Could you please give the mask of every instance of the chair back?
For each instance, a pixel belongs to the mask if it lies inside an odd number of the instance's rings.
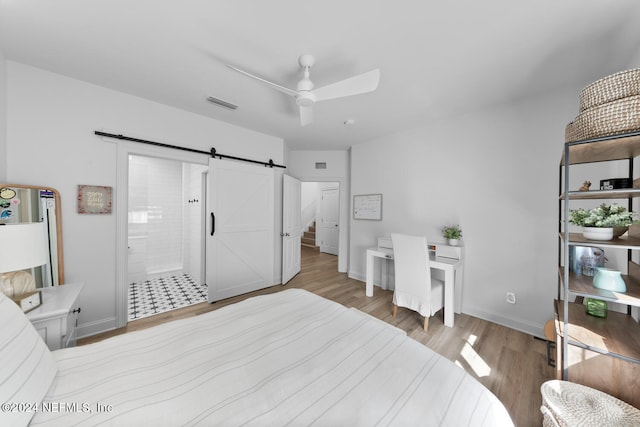
[[[399,305],[417,310],[423,315],[430,310],[431,304],[431,276],[429,262],[428,246],[426,237],[422,236],[415,236],[400,234],[392,234],[393,249],[394,255],[395,281],[395,289],[394,300],[398,299]]]

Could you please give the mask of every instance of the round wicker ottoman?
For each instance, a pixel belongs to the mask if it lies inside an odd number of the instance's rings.
[[[541,388],[542,400],[543,426],[558,426],[562,427],[569,426],[592,427],[611,426],[621,427],[626,426],[640,426],[640,410],[614,397],[600,391],[579,384],[558,380],[551,380],[542,384]]]

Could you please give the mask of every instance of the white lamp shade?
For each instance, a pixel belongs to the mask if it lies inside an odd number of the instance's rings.
[[[17,271],[42,265],[48,263],[48,249],[46,223],[42,222],[32,223],[10,224],[0,225],[0,273]]]

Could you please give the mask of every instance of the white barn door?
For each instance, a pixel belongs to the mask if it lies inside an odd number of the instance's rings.
[[[210,159],[208,177],[207,196],[206,275],[208,290],[208,301],[212,302],[264,288],[273,285],[274,269],[274,200],[275,194],[274,169],[226,160]]]
[[[301,219],[301,182],[297,179],[287,175],[283,175],[283,215],[282,238],[282,284],[285,284],[301,270],[301,234],[302,230]]]

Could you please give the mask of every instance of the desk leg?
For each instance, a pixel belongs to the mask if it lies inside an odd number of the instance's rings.
[[[444,300],[444,325],[450,327],[454,327],[454,289],[455,285],[454,278],[454,272],[453,268],[449,268],[445,270]]]
[[[463,285],[463,277],[464,267],[460,266],[454,271],[455,283],[455,307],[454,309],[455,313],[460,314],[462,305]]]
[[[374,267],[375,257],[367,251],[366,260],[366,285],[365,294],[368,298],[373,296],[373,285]]]
[[[383,290],[387,290],[388,288],[388,264],[389,260],[386,258],[381,258],[380,261],[381,268],[380,269],[380,286]]]

